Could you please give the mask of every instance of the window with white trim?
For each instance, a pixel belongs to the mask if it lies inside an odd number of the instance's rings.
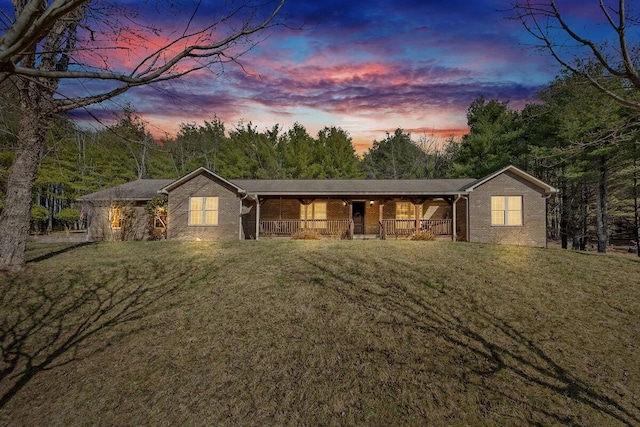
[[[189,200],[189,225],[193,225],[214,226],[218,225],[218,197],[191,197]]]
[[[522,196],[491,196],[491,225],[498,226],[520,226],[523,224],[522,205]]]

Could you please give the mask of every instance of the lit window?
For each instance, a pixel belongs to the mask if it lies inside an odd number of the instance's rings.
[[[408,202],[396,202],[396,219],[415,219],[415,212],[414,208],[412,204]]]
[[[166,228],[167,214],[167,213],[166,209],[160,209],[160,208],[155,211],[154,220],[154,228]]]
[[[122,208],[118,207],[111,207],[109,211],[109,223],[111,228],[114,229],[120,229],[122,226]]]
[[[327,228],[326,218],[327,220],[327,202],[323,201],[324,202],[314,202],[306,206],[306,219],[305,216],[305,205],[301,204],[300,209],[300,219],[315,220],[313,221],[309,221],[306,227],[315,228]]]
[[[491,196],[491,224],[495,225],[518,226],[522,226],[522,196]]]
[[[189,205],[189,225],[218,225],[218,197],[191,197]]]
[[[414,221],[416,220],[415,213],[415,205],[410,202],[396,202],[395,207],[396,205],[396,220],[412,220],[410,221],[404,221],[395,225],[398,228],[411,228],[415,227]],[[422,213],[422,206],[419,206],[419,217]]]

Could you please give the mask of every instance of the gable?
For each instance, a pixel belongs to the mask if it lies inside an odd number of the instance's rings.
[[[203,167],[201,167],[164,187],[159,191],[166,194],[167,194],[185,185],[198,177],[200,182],[202,179],[206,179],[231,192],[242,195],[246,194],[246,191],[235,184],[223,178],[219,175]]]
[[[547,195],[558,193],[558,190],[535,177],[511,165],[504,168],[474,182],[464,188],[466,191],[471,192],[484,185],[492,181],[496,184],[495,179],[501,176],[507,176],[525,185],[538,190]],[[498,180],[505,183],[508,181]]]
[[[481,193],[483,194],[488,192],[494,195],[503,195],[536,194],[542,197],[546,195],[545,188],[541,187],[530,181],[510,171],[506,171],[488,180],[484,181],[470,192],[470,197],[474,197],[474,194]]]

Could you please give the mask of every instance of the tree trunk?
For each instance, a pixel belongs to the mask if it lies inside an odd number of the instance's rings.
[[[582,231],[579,204],[579,200],[582,196],[582,184],[571,184],[571,199],[568,205],[569,211],[567,215],[568,219],[567,230],[567,236],[572,238],[572,250],[581,250]]]
[[[588,229],[589,221],[588,209],[589,203],[589,195],[588,188],[584,183],[581,187],[581,200],[580,204],[581,214],[581,227],[580,250],[586,251],[589,238],[589,227]]]
[[[599,163],[599,177],[596,195],[597,236],[598,240],[597,252],[601,253],[606,253],[606,249],[608,242],[608,222],[607,199],[607,191],[606,187],[607,183],[607,178],[606,159],[602,156]]]
[[[22,114],[20,124],[19,139],[7,183],[5,207],[0,216],[0,271],[18,271],[24,268],[25,262],[25,249],[28,236],[30,222],[32,201],[32,191],[37,171],[39,157],[45,143],[46,126],[48,122],[48,116],[44,111],[51,111],[45,100],[47,96],[35,82],[30,82],[21,87],[20,105]]]
[[[562,181],[560,201],[560,229],[561,245],[562,249],[567,249],[568,247],[569,224],[569,206],[567,200],[567,187],[564,178]]]
[[[636,254],[640,258],[640,216],[638,200],[639,196],[638,183],[638,179],[640,175],[639,165],[638,164],[637,141],[634,141],[633,148],[633,187],[634,209],[634,233],[633,237],[635,241]]]

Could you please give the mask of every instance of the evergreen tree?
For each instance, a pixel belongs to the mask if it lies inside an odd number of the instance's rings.
[[[326,175],[321,165],[315,163],[316,155],[315,156],[316,143],[301,124],[295,123],[280,139],[278,145],[278,152],[282,160],[282,178],[297,179],[318,179],[325,178]]]
[[[375,179],[397,179],[426,178],[427,154],[417,145],[411,139],[411,135],[398,128],[393,135],[387,133],[387,137],[381,141],[374,141],[372,146],[363,157],[362,162],[362,168],[366,178]]]
[[[523,127],[518,112],[508,109],[508,102],[501,102],[497,100],[486,101],[482,96],[473,101],[467,112],[467,120],[470,130],[469,134],[464,135],[452,169],[452,175],[458,177],[474,177],[479,178],[511,164],[526,169],[527,148],[523,138]]]
[[[341,128],[333,127],[325,127],[318,132],[317,141],[315,147],[315,163],[321,166],[324,177],[332,179],[341,178],[345,179],[358,178],[362,177],[362,171],[360,167],[360,161],[353,146],[352,140],[348,133]]]

